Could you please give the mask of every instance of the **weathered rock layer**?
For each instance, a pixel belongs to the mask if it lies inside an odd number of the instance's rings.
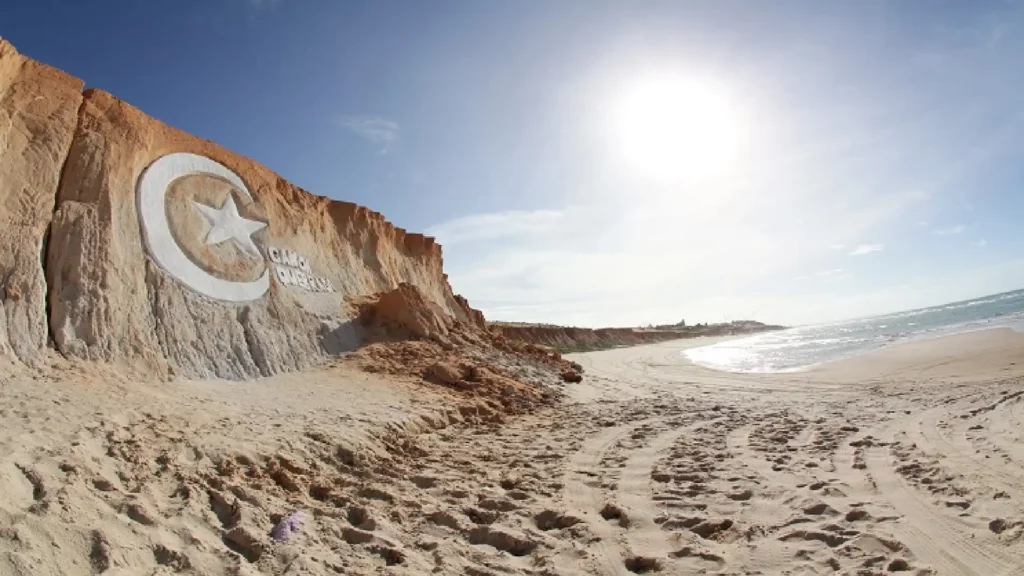
[[[627,328],[605,328],[599,329],[538,325],[523,325],[493,324],[488,328],[492,333],[500,335],[510,340],[545,346],[561,352],[575,352],[606,349],[622,346],[633,346],[689,337],[676,331],[643,330]]]
[[[46,287],[41,255],[53,212],[60,173],[74,134],[78,109],[82,101],[83,82],[52,68],[22,56],[8,43],[0,39],[0,237],[5,248],[0,254],[0,352],[13,354],[23,361],[33,363],[47,342]]]
[[[104,91],[83,89],[83,82],[18,54],[10,44],[0,39],[0,231],[10,248],[0,256],[0,280],[3,284],[0,344],[24,362],[34,362],[48,342],[65,357],[120,363],[164,376],[248,378],[308,367],[358,344],[362,331],[352,299],[409,284],[432,306],[454,319],[480,326],[484,319],[452,292],[442,269],[441,247],[430,238],[398,229],[370,209],[309,194],[251,160],[159,122]]]

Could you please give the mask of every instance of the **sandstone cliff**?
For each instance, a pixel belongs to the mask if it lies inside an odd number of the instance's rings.
[[[625,346],[632,346],[686,338],[746,335],[767,331],[782,330],[783,326],[765,324],[754,321],[745,320],[714,324],[701,324],[688,326],[684,323],[673,325],[649,327],[645,329],[629,328],[608,328],[596,329],[567,327],[551,325],[495,322],[489,323],[488,328],[492,333],[501,335],[510,340],[546,346],[563,353],[599,350]]]
[[[492,333],[499,334],[510,340],[546,346],[561,352],[576,352],[606,349],[624,346],[634,346],[688,337],[677,332],[642,330],[627,328],[612,328],[596,329],[540,325],[517,325],[494,323],[489,328]]]
[[[12,45],[0,39],[0,228],[9,248],[0,258],[0,279],[3,283],[0,345],[23,362],[34,363],[48,342],[64,357],[112,362],[159,375],[179,374],[191,377],[249,378],[305,368],[358,345],[363,329],[350,302],[357,297],[391,290],[403,283],[413,286],[433,306],[455,320],[482,327],[483,317],[452,293],[442,269],[441,247],[430,238],[398,229],[370,209],[309,194],[251,160],[159,122],[104,91],[83,89],[83,82],[18,54]]]
[[[0,254],[0,353],[11,353],[24,362],[32,363],[47,343],[46,285],[42,261],[43,241],[49,230],[60,173],[70,146],[82,97],[83,82],[52,68],[21,56],[10,44],[0,39],[0,237],[5,248]]]

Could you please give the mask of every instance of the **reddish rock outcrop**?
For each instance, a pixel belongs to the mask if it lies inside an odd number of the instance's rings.
[[[447,336],[453,321],[453,316],[436,304],[426,299],[420,290],[408,283],[401,283],[397,288],[376,295],[359,306],[359,319],[365,327],[383,331],[380,335],[400,339],[442,339]]]
[[[582,374],[575,370],[570,369],[562,372],[561,377],[563,381],[571,383],[578,383],[582,381]]]
[[[403,283],[395,289],[363,298],[357,304],[359,320],[371,343],[359,349],[350,359],[368,371],[411,377],[430,385],[445,387],[462,402],[485,398],[494,414],[528,411],[553,398],[547,390],[560,379],[567,382],[582,381],[582,368],[579,364],[562,359],[558,353],[547,347],[512,341],[479,327],[486,324],[482,314],[462,304],[473,313],[463,320],[453,318],[420,294],[417,287]]]
[[[546,346],[562,352],[574,352],[605,349],[623,346],[633,346],[683,338],[688,336],[675,331],[642,330],[625,328],[612,328],[598,329],[537,325],[522,325],[492,324],[488,329],[493,333],[514,341]]]

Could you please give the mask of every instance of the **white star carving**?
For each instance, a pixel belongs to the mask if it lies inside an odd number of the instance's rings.
[[[250,235],[268,226],[265,222],[249,220],[240,215],[234,200],[233,195],[229,194],[222,207],[218,209],[193,201],[193,204],[209,223],[210,227],[204,242],[208,245],[218,244],[227,240],[232,239],[244,250],[256,256],[260,254]]]

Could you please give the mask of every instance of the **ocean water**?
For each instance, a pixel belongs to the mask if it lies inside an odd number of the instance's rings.
[[[850,357],[896,343],[1002,326],[1006,326],[1024,332],[1024,289],[932,307],[828,324],[804,326],[780,331],[763,333],[750,337],[687,350],[682,353],[693,362],[707,367],[736,372],[774,372],[793,371],[824,362]]]

